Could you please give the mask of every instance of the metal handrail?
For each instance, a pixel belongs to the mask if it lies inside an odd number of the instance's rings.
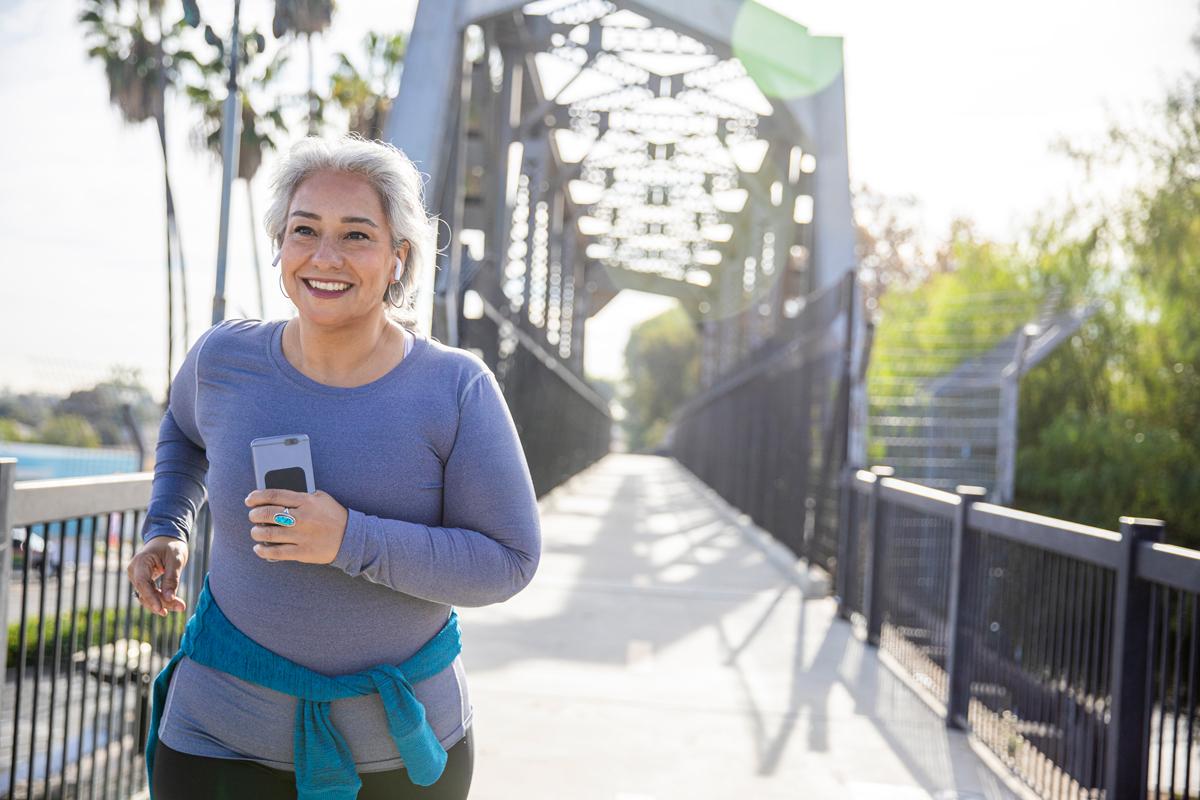
[[[480,295],[483,312],[504,333],[510,332],[515,335],[519,343],[535,356],[548,369],[582,397],[606,415],[612,415],[606,400],[571,371],[564,367],[559,359],[545,350],[540,343]]]
[[[103,476],[18,481],[13,484],[9,522],[12,527],[20,527],[48,520],[63,519],[146,507],[151,495],[153,472],[143,472]]]

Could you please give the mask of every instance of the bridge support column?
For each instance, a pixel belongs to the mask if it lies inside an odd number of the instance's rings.
[[[17,458],[0,458],[0,532],[4,533],[0,539],[0,612],[0,620],[8,620],[9,590],[12,574],[12,514],[13,488],[16,472]],[[0,675],[6,674],[7,647],[0,651]],[[32,535],[26,532],[26,543],[32,542]]]
[[[840,618],[847,620],[851,619],[851,609],[848,594],[850,584],[857,570],[857,563],[859,526],[856,518],[857,508],[855,493],[855,479],[857,468],[847,463],[840,478],[840,501],[837,569],[834,585],[837,597],[837,613]]]
[[[1148,654],[1153,633],[1150,626],[1152,585],[1137,578],[1137,557],[1141,544],[1163,541],[1164,523],[1158,520],[1122,517],[1120,521],[1121,557],[1116,573],[1111,658],[1111,712],[1106,755],[1106,796],[1115,800],[1142,798],[1147,795],[1148,731],[1152,710],[1152,699],[1146,685],[1150,677]]]
[[[866,596],[864,602],[867,619],[867,643],[877,647],[880,639],[884,608],[883,595],[885,563],[887,546],[885,538],[886,510],[882,508],[881,491],[883,478],[894,476],[894,469],[886,466],[875,466],[870,469],[876,476],[869,502],[868,527],[871,543],[865,580]]]
[[[959,485],[956,490],[960,500],[955,516],[951,542],[947,621],[947,659],[946,664],[948,691],[945,723],[948,727],[966,730],[970,695],[970,678],[973,665],[970,660],[974,629],[970,620],[979,602],[980,587],[971,587],[970,576],[974,574],[978,560],[977,538],[969,531],[969,514],[972,504],[986,496],[986,488],[975,486]]]

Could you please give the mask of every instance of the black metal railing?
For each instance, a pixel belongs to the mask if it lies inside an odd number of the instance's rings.
[[[838,559],[839,485],[846,449],[849,378],[850,316],[854,303],[854,277],[853,273],[809,297],[800,313],[766,343],[745,358],[743,367],[734,370],[676,412],[672,424],[670,454],[730,503],[747,513],[756,523],[798,555],[833,572]]]
[[[14,533],[0,552],[0,610],[9,630],[2,663],[5,682],[0,702],[0,798],[125,798],[145,788],[143,753],[148,730],[151,681],[177,648],[184,621],[179,614],[164,619],[147,613],[134,599],[124,571],[138,546],[152,479],[150,472],[99,478],[14,482],[15,460],[0,458],[0,528]],[[191,558],[179,590],[191,609],[205,571],[211,528],[206,504],[198,517]]]
[[[953,494],[895,479],[889,468],[849,472],[841,546],[847,562],[836,587],[841,615],[862,624],[866,635],[954,727],[968,729],[1026,786],[1046,798],[1194,798],[1200,786],[1197,734],[1199,552],[1161,544],[1161,522],[1123,517],[1118,533],[979,502],[983,489],[962,486]]]
[[[1138,577],[1150,586],[1149,599],[1150,611],[1147,674],[1151,708],[1149,731],[1145,744],[1148,752],[1147,774],[1154,797],[1194,797],[1200,785],[1200,721],[1196,718],[1200,707],[1196,694],[1200,687],[1197,649],[1200,644],[1200,621],[1197,617],[1197,597],[1200,592],[1200,552],[1161,544],[1143,546],[1138,559]]]
[[[539,497],[601,458],[610,451],[613,421],[606,401],[581,378],[570,370],[529,332],[524,330],[485,300],[481,300],[484,316],[469,321],[465,343],[480,350],[485,360],[494,371],[507,401],[524,450],[536,493]]]

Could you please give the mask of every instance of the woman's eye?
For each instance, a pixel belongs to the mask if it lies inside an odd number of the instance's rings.
[[[347,234],[347,238],[355,238],[359,240],[368,240],[369,236],[363,232],[359,231],[353,231]]]
[[[311,227],[304,225],[297,225],[292,232],[303,235],[307,235],[313,233],[313,231]]]

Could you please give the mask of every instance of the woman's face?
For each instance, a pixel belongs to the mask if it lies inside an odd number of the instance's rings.
[[[358,175],[334,171],[320,171],[307,178],[297,187],[288,210],[281,250],[281,267],[284,284],[300,315],[317,324],[335,326],[380,314],[385,290],[394,277],[396,258],[407,256],[407,242],[401,250],[393,250],[391,233],[378,195],[366,179]],[[313,285],[313,280],[326,288]]]

